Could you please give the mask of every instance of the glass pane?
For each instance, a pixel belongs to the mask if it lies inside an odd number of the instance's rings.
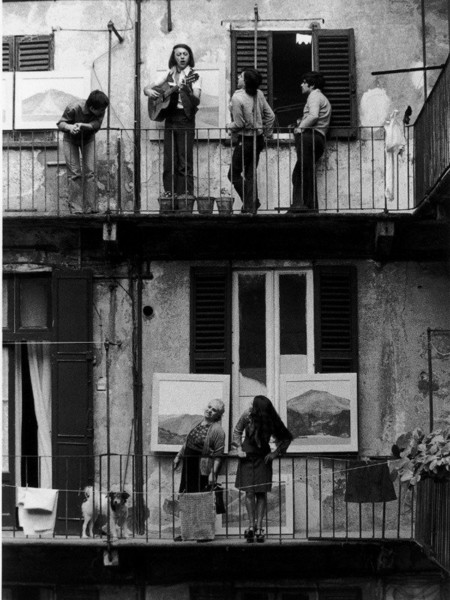
[[[267,380],[266,357],[266,297],[265,284],[266,278],[265,274],[239,274],[238,298],[239,306],[239,349],[240,397],[249,399],[258,394],[267,394],[266,386]],[[241,408],[246,403],[241,403]]]
[[[9,396],[9,356],[7,348],[3,347],[2,366],[2,417],[3,421],[2,424],[3,428],[2,441],[2,451],[3,455],[2,468],[3,472],[9,472]]]
[[[29,278],[20,280],[20,319],[19,326],[21,329],[40,328],[48,328],[48,312],[49,290],[49,279],[45,278]]]
[[[3,328],[10,328],[10,325],[8,317],[9,315],[9,297],[8,290],[9,292],[10,279],[3,279],[3,283],[2,300],[3,306],[2,310]]]
[[[279,292],[280,354],[280,365],[281,373],[302,373],[307,371],[307,342],[306,319],[306,274],[281,274],[279,278]]]

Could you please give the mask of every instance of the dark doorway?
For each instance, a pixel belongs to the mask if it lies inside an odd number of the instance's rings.
[[[273,32],[273,106],[277,119],[277,125],[283,128],[295,122],[302,114],[305,100],[302,96],[300,84],[302,74],[312,70],[312,44],[303,42],[312,36],[303,33],[301,39],[296,32]]]
[[[21,433],[22,447],[21,469],[22,473],[22,485],[33,487],[39,487],[38,441],[38,427],[36,418],[28,357],[28,353],[26,345],[22,345],[21,352],[22,380],[22,429]]]

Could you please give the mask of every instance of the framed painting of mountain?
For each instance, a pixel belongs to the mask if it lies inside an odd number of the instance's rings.
[[[281,396],[281,404],[280,408],[282,417],[293,437],[293,441],[287,451],[291,453],[352,452],[358,450],[357,397],[357,377],[355,373],[341,374],[285,375],[280,376]]]
[[[225,403],[225,412],[222,418],[222,426],[226,434],[225,451],[228,447],[230,379],[230,375],[155,373],[153,377],[152,406],[151,433],[151,451],[169,451],[178,452],[190,430],[202,420],[204,412],[210,400],[219,399]]]
[[[69,103],[87,99],[90,92],[90,75],[89,71],[75,72],[59,71],[33,72],[16,72],[15,95],[15,129],[56,129],[56,123]]]

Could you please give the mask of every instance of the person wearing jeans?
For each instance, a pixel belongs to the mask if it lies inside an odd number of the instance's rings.
[[[294,137],[297,156],[297,161],[292,174],[293,191],[292,204],[288,212],[295,212],[305,210],[317,210],[315,170],[317,162],[324,153],[326,134],[331,120],[331,107],[330,103],[322,91],[325,84],[324,78],[319,72],[313,71],[303,75],[301,85],[302,93],[308,97],[304,109],[302,119],[297,122],[298,126],[294,130]]]
[[[109,100],[101,90],[93,90],[86,101],[71,103],[66,107],[62,116],[57,124],[59,130],[64,132],[63,143],[64,153],[68,178],[68,205],[71,213],[92,213],[97,212],[95,200],[95,135],[101,126]]]
[[[232,157],[231,166],[228,173],[228,177],[242,201],[242,213],[256,214],[260,204],[257,188],[256,173],[260,154],[264,147],[264,137],[268,138],[272,137],[275,116],[263,93],[259,88],[262,82],[262,75],[255,69],[247,69],[238,76],[238,88],[233,95],[231,101],[231,108],[232,122],[227,124],[227,131],[232,135],[232,142],[236,142]]]
[[[161,105],[165,106],[153,119],[157,121],[165,120],[164,145],[163,182],[164,193],[162,197],[174,199],[174,209],[178,207],[177,197],[194,198],[194,184],[193,151],[195,136],[195,117],[200,103],[202,82],[199,74],[194,72],[195,61],[192,49],[188,45],[180,43],[174,46],[168,62],[169,71],[144,88],[144,94],[157,103],[162,101]]]

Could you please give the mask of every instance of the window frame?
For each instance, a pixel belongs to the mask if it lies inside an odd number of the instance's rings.
[[[267,396],[270,397],[276,409],[280,410],[280,376],[281,368],[280,361],[281,357],[280,350],[280,276],[287,274],[306,275],[306,295],[305,299],[306,313],[305,318],[306,322],[307,364],[307,370],[305,374],[313,374],[315,370],[315,313],[314,290],[314,273],[311,267],[291,268],[263,268],[259,269],[241,268],[233,270],[232,277],[232,312],[231,316],[232,328],[231,350],[232,358],[232,408],[242,413],[239,380],[239,276],[243,274],[265,274],[265,300],[266,312],[265,316],[266,336],[266,382]]]
[[[272,84],[273,78],[273,33],[300,33],[304,32],[312,34],[311,60],[312,70],[321,70],[321,61],[320,44],[323,39],[333,37],[347,38],[349,75],[348,88],[348,107],[350,118],[350,124],[338,123],[333,123],[333,114],[328,136],[333,139],[344,139],[348,141],[357,137],[358,116],[356,90],[356,62],[354,29],[325,29],[318,26],[314,26],[310,29],[289,27],[289,28],[262,30],[258,30],[258,49],[259,47],[259,38],[267,40],[267,55],[270,59],[270,64],[267,64],[263,70],[263,84],[267,89],[266,97],[270,105],[273,106],[273,88]],[[231,94],[236,90],[238,73],[242,69],[237,62],[238,54],[237,50],[238,38],[254,38],[254,32],[249,28],[240,30],[231,30]],[[284,139],[290,136],[286,133],[277,133],[278,139]]]
[[[3,327],[3,334],[4,340],[9,341],[21,340],[25,335],[28,340],[48,340],[53,339],[52,312],[52,273],[46,271],[38,273],[24,273],[4,274],[3,280],[7,285],[8,305],[7,309],[8,313],[8,323],[9,327]],[[39,279],[47,279],[47,306],[46,317],[47,327],[39,328],[20,328],[20,286],[21,280],[28,279]]]

